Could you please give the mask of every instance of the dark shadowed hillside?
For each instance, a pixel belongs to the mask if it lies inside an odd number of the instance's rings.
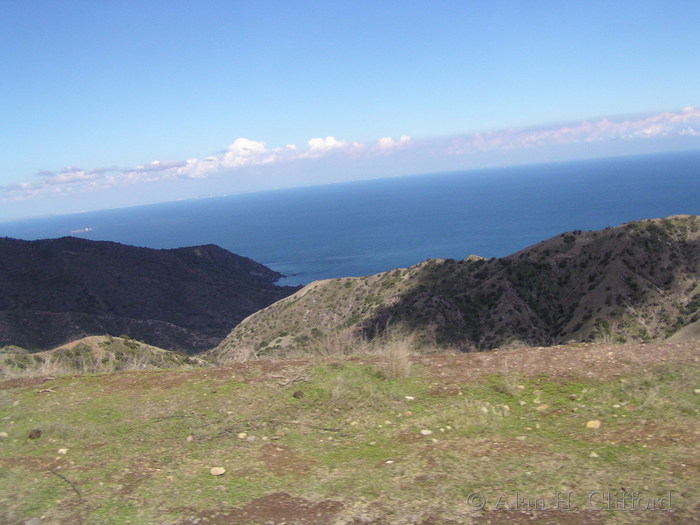
[[[225,359],[257,355],[279,355],[302,352],[328,335],[361,336],[371,339],[389,329],[415,333],[426,345],[470,350],[490,349],[508,345],[553,345],[570,341],[647,342],[664,340],[675,334],[679,340],[695,337],[700,309],[700,218],[693,216],[677,216],[666,219],[646,220],[593,232],[576,231],[559,235],[504,258],[487,260],[473,255],[464,260],[429,260],[407,269],[399,269],[368,277],[318,281],[249,318],[235,328],[213,353]]]
[[[6,238],[0,239],[0,346],[15,345],[33,350],[47,349],[84,336],[97,334],[126,335],[162,348],[190,352],[202,351],[215,345],[240,321],[254,312],[294,292],[296,288],[274,286],[274,282],[281,275],[262,265],[213,245],[163,250],[133,247],[110,242],[100,242],[68,237],[53,240],[25,241]]]

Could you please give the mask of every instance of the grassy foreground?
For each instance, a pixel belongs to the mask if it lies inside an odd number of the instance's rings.
[[[250,362],[224,368],[131,372],[49,378],[19,378],[0,382],[0,522],[7,524],[190,524],[406,524],[545,523],[698,523],[700,512],[700,354],[698,345],[586,346],[512,350],[487,356],[474,354],[414,357],[410,370],[382,357]]]

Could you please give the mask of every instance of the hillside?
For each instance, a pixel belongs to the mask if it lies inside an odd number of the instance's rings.
[[[52,376],[87,373],[103,373],[124,370],[210,366],[210,364],[197,357],[159,348],[125,337],[101,336],[88,336],[50,350],[30,353],[8,347],[0,352],[0,378],[22,376]]]
[[[483,350],[523,344],[547,346],[571,341],[640,342],[662,341],[677,333],[680,340],[693,338],[698,329],[690,326],[700,318],[700,217],[676,216],[665,219],[645,220],[599,231],[564,233],[507,257],[487,260],[473,255],[464,260],[430,260],[406,269],[398,269],[368,277],[336,279],[314,282],[292,295],[256,313],[237,326],[211,354],[222,361],[245,359],[251,356],[278,356],[308,353],[328,338],[351,340],[372,339],[385,332],[415,333],[418,341],[430,348],[447,347],[464,351]]]
[[[388,378],[387,356],[334,359],[258,360],[222,368],[135,371],[79,376],[16,378],[0,382],[0,524],[111,525],[364,525],[685,524],[700,523],[700,353],[700,342],[653,344],[586,344],[452,355],[412,356],[409,374]],[[626,511],[605,507],[608,490],[614,501],[626,494]]]
[[[296,288],[275,286],[273,282],[281,276],[265,266],[212,245],[163,250],[134,247],[120,244],[67,237],[58,239],[30,241],[0,238],[0,346],[13,345],[34,351],[45,350],[88,335],[110,334],[116,336],[123,334],[162,348],[190,352],[206,350],[217,344],[237,323],[254,312],[294,292]]]

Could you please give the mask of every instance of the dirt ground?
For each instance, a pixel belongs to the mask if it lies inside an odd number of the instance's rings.
[[[433,379],[434,394],[455,395],[464,383],[481,381],[488,374],[511,373],[523,377],[543,376],[566,379],[608,380],[662,363],[696,363],[700,361],[700,342],[613,345],[609,344],[576,344],[545,348],[520,348],[502,351],[453,355],[412,356],[412,364]],[[104,392],[133,392],[134,396],[148,395],[149,391],[173,389],[184,382],[212,381],[266,382],[285,385],[298,381],[316,361],[303,359],[282,361],[260,360],[219,368],[170,371],[156,370],[108,374],[100,377],[100,385]],[[343,502],[334,500],[310,501],[280,491],[253,500],[241,507],[202,512],[195,509],[179,508],[185,518],[177,525],[197,524],[230,525],[261,523],[269,525],[322,525],[336,522],[344,507]],[[514,525],[525,523],[600,523],[600,515],[593,513],[547,516],[541,513],[509,512],[507,517],[489,512],[475,517],[474,523],[506,523]],[[261,459],[268,469],[282,475],[293,475],[306,473],[312,465],[287,447],[270,444],[261,449]],[[601,440],[628,443],[638,443],[656,438],[652,422],[642,433],[618,435],[611,432],[597,437]],[[42,389],[47,378],[16,378],[0,382],[0,389]],[[678,435],[670,437],[690,445],[696,436],[679,428]],[[344,525],[389,525],[387,520],[360,521],[356,519]],[[447,525],[455,522],[436,519],[424,519],[421,525]],[[353,357],[352,361],[372,363],[381,361],[380,357]],[[32,465],[33,458],[24,458],[26,468],[47,470],[47,465]],[[490,452],[495,453],[499,450],[490,442]],[[5,461],[16,461],[20,458],[6,458]],[[522,442],[522,448],[531,446]],[[692,467],[699,468],[697,461]]]

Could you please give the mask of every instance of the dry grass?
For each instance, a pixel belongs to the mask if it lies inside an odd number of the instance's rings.
[[[385,359],[380,370],[386,379],[390,380],[406,378],[410,375],[411,369],[411,362],[410,357],[412,352],[415,347],[415,340],[413,336],[407,336],[401,337],[395,336],[390,338],[380,347],[380,355]]]
[[[108,373],[125,370],[140,370],[160,368],[188,368],[210,366],[208,362],[196,357],[190,357],[160,349],[131,340],[106,336],[92,336],[49,351],[25,354],[6,353],[0,356],[0,378],[55,376],[83,374]]]

